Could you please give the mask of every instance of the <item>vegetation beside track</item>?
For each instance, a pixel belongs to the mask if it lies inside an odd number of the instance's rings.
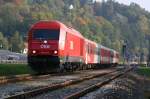
[[[138,67],[137,73],[144,76],[150,77],[150,67],[140,67],[139,69]]]
[[[27,74],[33,74],[34,73],[31,69],[27,64],[0,64],[0,76],[5,76],[14,75]]]

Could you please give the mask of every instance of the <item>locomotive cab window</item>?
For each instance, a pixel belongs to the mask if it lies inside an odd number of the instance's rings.
[[[33,39],[42,40],[58,40],[59,38],[59,32],[61,31],[57,30],[43,29],[35,29],[37,30],[33,30],[33,34],[31,35],[33,35]]]

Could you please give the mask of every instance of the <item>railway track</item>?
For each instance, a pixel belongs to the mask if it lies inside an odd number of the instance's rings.
[[[85,81],[89,81],[95,78],[101,77],[112,74],[113,73],[121,71],[119,70],[115,71],[112,71],[110,72],[97,74],[84,77],[74,80],[68,80],[62,83],[55,84],[51,84],[43,87],[32,90],[17,94],[6,97],[5,99],[26,99],[31,97],[35,97],[36,96],[44,93],[51,92],[63,89],[63,88],[67,87],[81,83]],[[74,97],[75,94],[80,93],[78,92],[77,92],[74,94],[72,94],[64,97],[67,99],[71,99],[70,98]],[[119,74],[119,76],[114,77],[105,82],[105,84],[107,81],[107,83],[118,77],[122,75],[123,74]],[[82,94],[85,93],[84,91]],[[104,83],[104,82],[102,83],[103,85]],[[81,95],[76,95],[79,96]]]
[[[47,78],[51,76],[67,75],[71,74],[69,73],[74,73],[72,72],[65,72],[63,73],[56,73],[43,75],[33,74],[34,75],[30,74],[23,74],[19,75],[5,76],[0,76],[0,84],[4,84],[16,82],[25,81],[38,79],[43,78]],[[83,70],[86,71],[90,71],[88,70]]]
[[[122,76],[126,73],[130,71],[132,69],[129,69],[124,72],[117,73],[111,77],[104,80],[105,81],[99,82],[93,85],[83,89],[84,90],[81,90],[77,92],[71,94],[63,98],[66,99],[77,99],[85,95],[86,94],[87,94],[98,89],[107,84],[121,76]],[[110,74],[106,75],[107,76]]]
[[[4,84],[16,82],[23,81],[34,80],[35,79],[46,78],[51,76],[53,76],[49,74],[47,75],[35,75],[27,74],[23,74],[21,75],[8,76],[4,76],[0,77],[0,84]]]
[[[74,85],[68,86],[64,88],[51,92],[37,96],[38,97],[30,98],[33,99],[43,99],[41,98],[48,99],[79,99],[81,96],[81,99],[82,99],[82,96],[100,88],[109,83],[111,83],[111,81],[115,80],[124,74],[127,74],[125,73],[129,71],[122,72],[120,71],[117,71],[113,73],[109,73],[103,76],[94,78],[86,81],[84,81],[80,83]],[[94,98],[89,98],[92,99]]]
[[[70,73],[71,72],[68,72],[64,73],[56,73],[43,75],[33,74],[34,75],[30,74],[23,74],[19,75],[7,76],[0,76],[0,84],[15,83],[13,82],[27,81],[34,80],[42,78],[47,78],[53,76],[65,75],[69,75]]]

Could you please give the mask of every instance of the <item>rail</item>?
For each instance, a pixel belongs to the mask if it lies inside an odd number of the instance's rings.
[[[86,80],[89,80],[94,78],[99,77],[112,73],[117,72],[116,70],[114,71],[109,72],[107,73],[103,73],[87,76],[83,77],[76,80],[69,80],[62,83],[56,84],[52,84],[41,88],[30,90],[32,91],[28,91],[23,93],[10,96],[4,99],[25,99],[36,96],[40,94],[45,93],[51,91],[57,90],[65,87],[68,86],[80,83]]]
[[[88,93],[89,93],[97,89],[98,89],[103,86],[109,83],[119,77],[122,76],[128,72],[132,70],[132,68],[129,69],[122,73],[120,73],[116,75],[112,76],[112,77],[107,79],[102,82],[95,84],[80,91],[72,94],[64,98],[65,99],[77,99]]]

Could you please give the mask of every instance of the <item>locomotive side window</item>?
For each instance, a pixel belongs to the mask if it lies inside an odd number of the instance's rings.
[[[33,39],[42,40],[58,40],[59,38],[59,32],[61,31],[57,30],[43,29],[35,29],[37,30],[33,30]]]

